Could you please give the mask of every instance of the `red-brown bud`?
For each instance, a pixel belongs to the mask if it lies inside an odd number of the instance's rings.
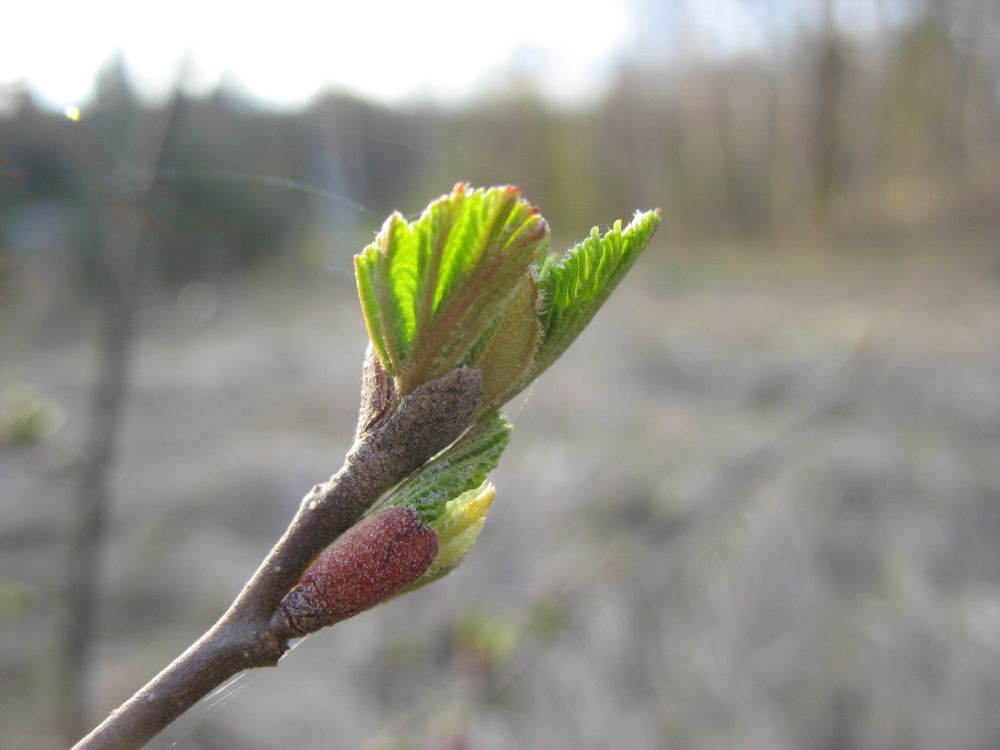
[[[391,597],[423,574],[437,555],[438,541],[436,532],[422,522],[413,508],[391,507],[361,520],[321,554],[303,575],[296,586],[283,600],[270,621],[276,635],[286,638],[299,637],[353,616]]]

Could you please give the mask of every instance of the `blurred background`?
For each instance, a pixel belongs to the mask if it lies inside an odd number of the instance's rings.
[[[395,208],[411,216],[457,181],[518,184],[550,221],[557,249],[640,208],[663,207],[664,224],[634,271],[570,352],[507,411],[518,428],[495,480],[499,495],[475,552],[448,580],[306,639],[276,669],[249,674],[191,711],[150,747],[186,750],[297,748],[432,749],[998,748],[1000,737],[1000,5],[992,0],[606,0],[577,4],[515,0],[498,5],[429,0],[421,3],[281,4],[261,14],[244,4],[171,3],[155,12],[129,3],[39,4],[6,9],[0,49],[0,748],[63,748],[146,681],[217,618],[283,529],[305,491],[337,470],[353,431],[364,336],[350,259]]]

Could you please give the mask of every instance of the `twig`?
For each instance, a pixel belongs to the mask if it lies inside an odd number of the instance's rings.
[[[287,639],[277,633],[268,620],[316,556],[357,521],[367,508],[382,494],[460,436],[473,417],[482,395],[482,377],[479,371],[461,367],[423,385],[401,399],[393,411],[371,421],[371,410],[363,403],[360,434],[340,471],[324,484],[314,486],[305,498],[287,530],[222,618],[194,644],[75,746],[73,750],[136,750],[212,690],[238,672],[255,667],[275,666],[288,647]]]

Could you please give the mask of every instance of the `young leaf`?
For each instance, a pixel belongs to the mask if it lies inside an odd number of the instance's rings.
[[[443,514],[428,525],[437,533],[438,552],[424,573],[414,581],[403,588],[401,592],[408,592],[432,582],[446,575],[456,568],[477,539],[484,525],[487,513],[495,497],[495,490],[492,484],[484,483],[478,487],[467,491],[446,503]]]
[[[360,300],[371,341],[386,371],[394,378],[397,391],[402,396],[424,382],[464,363],[496,321],[548,237],[548,227],[535,208],[521,198],[519,189],[510,186],[472,190],[460,182],[451,193],[433,202],[414,223],[408,223],[398,212],[390,216],[374,242],[354,258]]]
[[[432,523],[444,514],[446,504],[463,493],[480,486],[489,472],[496,468],[501,455],[509,442],[512,425],[496,411],[484,417],[465,435],[449,448],[417,470],[369,512],[375,512],[385,507],[400,506],[414,508],[425,523]]]
[[[483,392],[481,400],[480,413],[498,407],[508,400],[508,393],[533,366],[541,332],[538,316],[539,293],[532,273],[526,273],[512,295],[482,351],[473,356],[470,366],[480,369],[483,374]]]
[[[623,230],[621,221],[616,221],[612,229],[602,236],[597,228],[592,229],[590,237],[572,248],[558,260],[547,259],[538,271],[543,307],[541,315],[542,340],[535,357],[535,365],[523,385],[536,377],[559,357],[589,322],[643,250],[659,224],[659,210],[638,213]]]

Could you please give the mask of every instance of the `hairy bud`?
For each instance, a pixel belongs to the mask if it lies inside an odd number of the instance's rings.
[[[299,637],[353,616],[378,604],[394,595],[425,572],[438,553],[438,534],[421,521],[417,513],[410,508],[392,507],[362,519],[322,553],[303,575],[296,586],[284,599],[271,619],[271,627],[277,636],[285,638]]]

